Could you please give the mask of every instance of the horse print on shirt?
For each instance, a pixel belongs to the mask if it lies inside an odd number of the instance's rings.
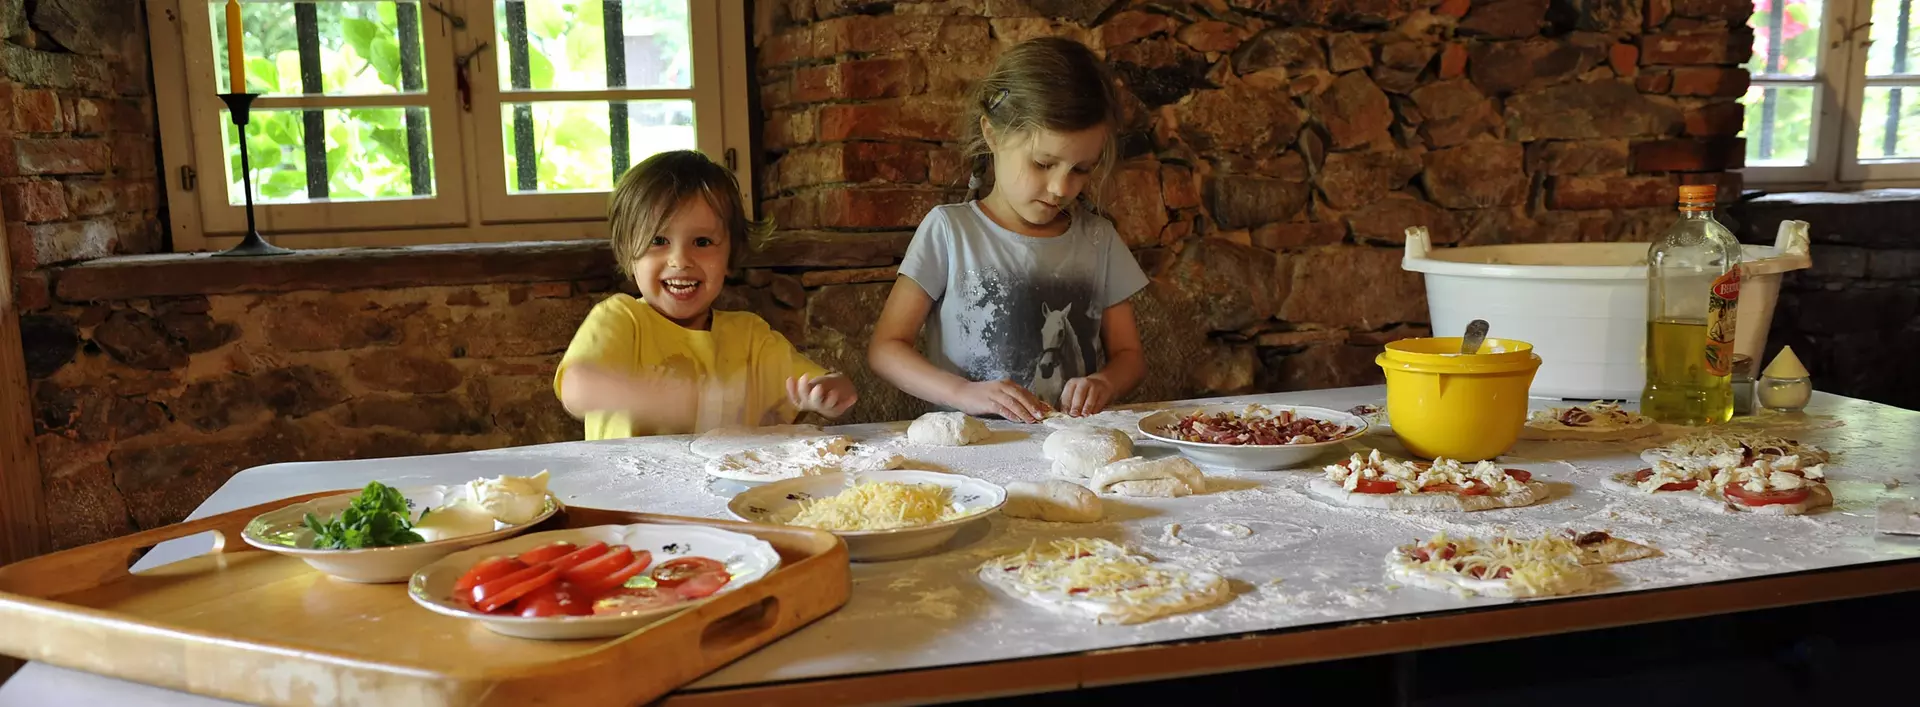
[[[971,381],[1010,380],[1029,389],[1049,404],[1056,405],[1067,381],[1094,373],[1103,364],[1099,337],[1101,309],[1091,305],[1095,295],[1093,283],[1060,278],[1012,276],[992,271],[970,271],[958,292],[962,306],[960,327],[968,343],[964,355],[954,362]]]

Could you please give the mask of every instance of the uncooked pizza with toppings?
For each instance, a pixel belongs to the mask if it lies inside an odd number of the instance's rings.
[[[1058,539],[1017,553],[994,558],[980,565],[976,573],[982,581],[1011,596],[1053,612],[1090,618],[1100,623],[1130,624],[1208,607],[1227,601],[1232,595],[1226,580],[1219,575],[1157,562],[1101,538]]]
[[[1400,460],[1388,457],[1376,449],[1325,467],[1322,476],[1308,481],[1309,494],[1331,504],[1356,507],[1416,511],[1475,511],[1532,505],[1548,498],[1550,493],[1546,485],[1538,481],[1526,470],[1505,468],[1488,460],[1469,465],[1445,457],[1428,462]]]
[[[1823,464],[1830,461],[1830,453],[1817,446],[1791,439],[1755,432],[1714,431],[1694,434],[1657,447],[1644,450],[1640,455],[1643,461],[1650,465],[1665,461],[1680,465],[1705,466],[1720,468],[1747,465],[1761,459],[1772,460],[1796,456],[1801,464]]]
[[[1168,431],[1171,436],[1182,441],[1226,445],[1258,445],[1265,446],[1329,442],[1350,437],[1361,432],[1360,428],[1342,423],[1308,417],[1291,410],[1273,410],[1257,405],[1251,405],[1241,412],[1193,412],[1179,418]]]
[[[1441,533],[1424,542],[1395,547],[1386,558],[1387,576],[1391,580],[1418,587],[1461,594],[1500,597],[1538,597],[1575,593],[1593,586],[1600,577],[1591,566],[1636,560],[1659,555],[1658,550],[1597,531],[1581,532],[1568,530],[1532,538],[1514,538],[1506,535],[1486,540],[1469,537],[1453,538]]]
[[[1604,481],[1605,486],[1624,492],[1648,495],[1694,506],[1703,510],[1748,512],[1771,515],[1799,515],[1833,504],[1833,496],[1827,485],[1823,465],[1809,462],[1802,456],[1744,457],[1736,452],[1712,457],[1706,462],[1677,463],[1663,459],[1635,472],[1616,474]]]
[[[1534,412],[1522,429],[1521,438],[1532,440],[1580,440],[1601,441],[1634,439],[1657,434],[1659,429],[1654,420],[1624,409],[1618,403],[1595,402],[1589,404],[1564,407],[1553,407]]]

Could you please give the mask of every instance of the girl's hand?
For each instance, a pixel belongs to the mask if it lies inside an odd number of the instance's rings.
[[[837,418],[846,412],[858,400],[857,391],[849,379],[840,374],[827,374],[816,377],[804,375],[797,378],[789,378],[786,382],[789,401],[801,412],[814,412],[830,419]]]
[[[1114,388],[1106,379],[1096,376],[1069,379],[1061,392],[1061,407],[1063,412],[1076,417],[1095,414],[1102,411],[1114,398]]]
[[[996,414],[1008,419],[1026,423],[1034,423],[1040,421],[1049,408],[1030,391],[1008,380],[971,382],[961,386],[952,397],[955,408],[972,415]]]

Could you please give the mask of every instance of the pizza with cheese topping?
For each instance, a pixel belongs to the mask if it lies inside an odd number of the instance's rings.
[[[1537,597],[1577,593],[1595,584],[1595,574],[1581,561],[1582,553],[1570,538],[1550,534],[1539,538],[1519,539],[1503,536],[1489,540],[1470,538],[1451,538],[1442,532],[1424,542],[1395,547],[1386,557],[1386,573],[1389,580],[1423,588],[1469,595],[1500,597]]]
[[[1799,455],[1744,457],[1737,451],[1708,458],[1705,462],[1693,461],[1678,463],[1662,459],[1636,472],[1616,474],[1604,482],[1608,487],[1631,493],[1643,493],[1695,506],[1704,510],[1749,512],[1772,515],[1798,515],[1833,504],[1833,495],[1827,487],[1823,464],[1809,462]]]
[[[1521,431],[1521,438],[1532,440],[1578,440],[1601,441],[1634,439],[1657,434],[1659,428],[1654,420],[1622,408],[1620,404],[1605,401],[1567,407],[1553,407],[1533,413]]]
[[[1641,459],[1650,465],[1665,461],[1681,465],[1708,466],[1719,468],[1748,465],[1759,459],[1775,459],[1792,456],[1807,464],[1822,464],[1830,460],[1828,452],[1814,445],[1758,432],[1715,431],[1695,434],[1640,452]]]
[[[1551,494],[1545,484],[1534,480],[1530,472],[1518,469],[1507,469],[1486,460],[1472,465],[1441,457],[1430,463],[1392,459],[1375,449],[1364,456],[1355,452],[1349,459],[1324,467],[1324,475],[1308,482],[1308,493],[1321,500],[1338,505],[1392,510],[1465,512],[1532,505],[1548,498]]]
[[[1131,553],[1120,546],[1102,539],[1081,538],[1056,540],[1013,554],[996,557],[979,566],[977,573],[982,581],[1013,597],[1053,612],[1090,618],[1100,623],[1130,624],[1217,605],[1232,598],[1227,581],[1219,575],[1162,563]]]

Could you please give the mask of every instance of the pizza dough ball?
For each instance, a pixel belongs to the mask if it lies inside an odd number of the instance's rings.
[[[960,412],[931,412],[923,415],[911,423],[907,431],[908,441],[919,444],[942,446],[966,446],[986,439],[991,434],[984,422]]]
[[[1170,498],[1205,493],[1205,478],[1198,467],[1184,457],[1170,456],[1154,459],[1132,457],[1114,462],[1104,467],[1093,476],[1090,485],[1095,491],[1129,496]]]
[[[1055,522],[1089,523],[1099,521],[1103,515],[1102,504],[1098,496],[1086,488],[1063,480],[1049,480],[1041,482],[1018,481],[1006,484],[1007,500],[1001,512],[1009,517],[1034,519]]]
[[[1108,464],[1131,456],[1133,447],[1131,438],[1118,430],[1100,427],[1075,427],[1052,432],[1043,443],[1043,457],[1053,462],[1052,468],[1053,474],[1073,478],[1088,478]]]

